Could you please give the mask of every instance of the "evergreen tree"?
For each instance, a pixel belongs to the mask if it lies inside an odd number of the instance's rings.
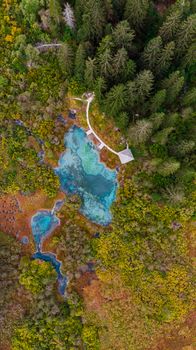
[[[77,49],[75,59],[75,75],[77,80],[82,81],[84,80],[85,61],[86,55],[86,51],[84,47],[83,43],[80,43]]]
[[[181,58],[182,67],[184,68],[186,67],[190,67],[194,65],[196,61],[196,43],[193,43],[188,49],[187,53]]]
[[[196,87],[194,87],[188,91],[185,95],[183,99],[183,104],[186,106],[195,105],[196,103]]]
[[[36,21],[38,14],[39,9],[44,6],[44,1],[42,0],[24,0],[20,1],[20,8],[24,16],[27,21],[33,24]]]
[[[178,10],[176,9],[166,17],[166,19],[162,25],[159,31],[159,35],[161,36],[164,41],[168,42],[174,39],[178,30],[180,26],[182,14],[182,12],[179,8]]]
[[[106,112],[110,115],[115,117],[118,113],[124,109],[126,105],[126,89],[124,85],[123,84],[119,84],[119,85],[114,86],[108,93],[106,97]]]
[[[179,162],[174,159],[171,158],[165,161],[159,166],[158,171],[159,174],[164,176],[168,176],[175,173],[180,167],[180,162]]]
[[[146,98],[149,97],[150,94],[153,86],[153,82],[154,80],[152,72],[148,70],[145,70],[138,74],[135,80],[135,84],[137,93],[137,100],[139,104],[145,101]]]
[[[161,52],[160,57],[158,60],[156,70],[158,74],[166,72],[169,68],[172,60],[173,60],[175,47],[175,43],[173,41],[169,43],[165,45],[165,46]]]
[[[97,74],[97,67],[96,58],[88,58],[86,61],[86,66],[84,75],[85,77],[85,82],[88,87],[91,88],[94,84]]]
[[[112,72],[112,56],[111,49],[107,49],[102,53],[100,54],[98,58],[99,62],[100,71],[101,75],[105,77],[109,77]]]
[[[58,53],[58,57],[59,65],[63,74],[67,75],[65,76],[69,76],[72,74],[73,66],[73,53],[72,49],[68,43],[64,43],[60,49],[59,49]]]
[[[129,122],[129,117],[127,113],[126,112],[122,112],[116,115],[115,116],[115,120],[117,127],[118,127],[122,130],[125,131],[128,126]]]
[[[170,74],[169,78],[164,79],[164,80],[161,85],[163,89],[166,89],[166,102],[169,104],[173,103],[180,92],[184,84],[184,77],[182,76],[181,75],[179,71],[176,71],[171,74]]]
[[[78,38],[84,41],[88,40],[92,40],[97,41],[102,37],[105,25],[106,25],[106,13],[104,5],[102,0],[87,0],[86,2],[85,0],[83,7],[82,24],[78,32]]]
[[[164,197],[166,197],[166,198],[170,204],[175,205],[179,204],[180,203],[184,200],[185,196],[185,194],[182,188],[178,185],[179,186],[171,186],[166,188],[164,192],[163,190]]]
[[[149,108],[152,113],[155,112],[159,111],[164,103],[166,96],[166,90],[164,89],[160,90],[158,90],[154,96],[150,99],[149,104]]]
[[[177,36],[176,45],[177,51],[179,56],[182,56],[193,42],[195,42],[196,34],[196,14],[192,14],[194,15],[190,15],[181,25]]]
[[[127,51],[123,48],[122,48],[118,50],[113,59],[113,75],[116,81],[118,82],[119,77],[121,77],[125,67],[128,60],[128,56]]]
[[[128,59],[125,64],[123,68],[122,67],[122,71],[120,77],[120,82],[124,82],[125,83],[129,80],[134,78],[136,69],[136,65],[134,61],[130,59]]]
[[[154,131],[159,129],[163,123],[164,122],[165,114],[163,113],[155,113],[151,115],[149,119],[149,122],[150,120],[153,124],[153,129]]]
[[[168,127],[166,128],[165,128],[160,131],[153,136],[153,142],[155,142],[161,145],[165,145],[167,143],[168,139],[169,136],[174,129],[173,127]]]
[[[146,142],[150,137],[152,134],[153,129],[153,125],[151,121],[144,119],[140,119],[142,120],[138,120],[135,125],[130,125],[128,133],[130,140],[131,143],[135,145],[141,144]]]
[[[100,104],[104,103],[103,102],[103,95],[106,90],[106,83],[104,78],[103,77],[99,77],[95,80],[94,85],[94,89],[96,96],[97,99]]]
[[[134,31],[130,29],[130,27],[128,21],[124,20],[124,21],[119,22],[113,31],[112,36],[115,47],[120,48],[124,48],[128,51],[132,48],[133,44],[134,43],[132,43],[135,36]]]
[[[143,57],[143,61],[146,67],[151,70],[154,70],[157,64],[157,63],[161,56],[162,42],[162,40],[160,36],[159,36],[150,40],[144,50]]]
[[[147,14],[147,13],[149,6],[149,1],[147,0],[127,0],[126,3],[124,16],[126,20],[127,19],[129,23],[132,28],[142,26],[144,20]]]
[[[180,156],[184,156],[192,152],[195,148],[195,142],[192,140],[183,140],[179,143],[181,144],[178,144],[176,149],[177,153],[176,152],[177,156],[179,154]]]
[[[49,4],[50,16],[55,23],[59,24],[60,22],[61,12],[61,8],[59,0],[49,0]]]
[[[129,109],[130,110],[132,109],[136,101],[137,96],[136,93],[136,85],[134,81],[129,81],[126,86],[127,92],[127,106]]]

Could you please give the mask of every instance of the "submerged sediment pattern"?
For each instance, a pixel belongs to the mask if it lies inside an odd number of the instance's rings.
[[[79,194],[82,200],[81,213],[94,222],[105,226],[111,222],[111,217],[110,208],[116,196],[117,182],[117,176],[116,171],[108,169],[100,160],[99,154],[92,142],[88,138],[83,129],[73,126],[65,136],[65,146],[67,147],[66,151],[60,157],[58,166],[55,170],[56,174],[59,176],[62,189],[65,193],[72,194]]]

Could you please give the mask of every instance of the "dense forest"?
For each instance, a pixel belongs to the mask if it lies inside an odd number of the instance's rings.
[[[117,132],[127,142],[136,160],[120,168],[117,199],[112,208],[113,220],[108,227],[100,227],[89,222],[78,213],[78,197],[67,200],[61,211],[62,224],[57,236],[52,237],[52,246],[62,259],[63,270],[69,277],[70,282],[64,299],[58,295],[56,288],[56,274],[50,264],[31,259],[32,251],[26,249],[14,238],[4,232],[0,232],[0,350],[62,350],[66,349],[105,350],[193,350],[191,337],[182,341],[177,345],[164,345],[158,349],[156,343],[163,337],[168,337],[172,329],[177,330],[192,312],[194,305],[194,270],[193,266],[194,250],[195,167],[196,41],[196,2],[185,0],[172,1],[156,0],[73,0],[65,3],[60,0],[0,0],[0,165],[0,198],[20,194],[26,197],[41,190],[49,200],[56,197],[59,190],[59,179],[53,170],[58,154],[63,151],[63,136],[65,131],[56,117],[65,110],[67,96],[80,96],[87,91],[95,91],[94,111],[104,116],[105,124],[112,123],[114,140]],[[106,138],[98,117],[96,129]],[[45,153],[46,162],[40,159],[40,151]]]

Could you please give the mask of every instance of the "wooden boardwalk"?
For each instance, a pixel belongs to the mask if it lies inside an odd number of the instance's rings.
[[[94,98],[94,93],[87,93],[86,96],[87,97],[86,99],[78,98],[74,98],[72,99],[78,100],[82,102],[86,102],[87,103],[86,110],[86,118],[88,126],[87,135],[93,134],[95,137],[100,143],[98,146],[98,147],[100,150],[105,147],[106,148],[111,152],[119,157],[121,164],[125,164],[135,159],[134,158],[131,151],[128,147],[124,150],[120,152],[117,152],[114,150],[103,141],[97,134],[92,127],[90,122],[89,115],[89,111],[90,105]]]

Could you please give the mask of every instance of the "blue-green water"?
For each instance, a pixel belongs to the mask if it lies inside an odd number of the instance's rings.
[[[110,207],[116,197],[117,181],[117,171],[108,169],[100,160],[99,153],[93,144],[88,138],[83,129],[73,126],[65,135],[64,141],[66,149],[65,153],[62,154],[59,160],[58,167],[54,170],[59,177],[62,190],[68,194],[74,194],[76,193],[81,197],[82,203],[80,210],[82,214],[95,223],[103,225],[108,225],[111,221],[111,216]]]
[[[65,136],[64,140],[66,148],[66,152],[61,155],[58,166],[55,170],[60,180],[62,190],[66,193],[71,195],[76,193],[81,197],[82,203],[80,210],[82,214],[95,223],[103,225],[108,225],[111,221],[111,216],[110,207],[116,197],[117,181],[117,172],[109,169],[100,161],[99,154],[92,142],[88,139],[86,134],[83,129],[73,126]],[[60,294],[64,295],[65,289],[67,285],[67,278],[61,272],[61,263],[57,258],[55,254],[48,252],[42,252],[42,244],[45,238],[61,223],[55,213],[63,206],[63,201],[57,201],[52,210],[40,210],[32,217],[31,222],[32,231],[36,245],[36,251],[32,258],[50,262],[57,272],[59,288]]]
[[[58,217],[50,211],[48,210],[40,210],[32,217],[31,221],[31,225],[32,231],[36,245],[37,250],[39,250],[41,246],[41,244],[44,238],[50,234],[59,224],[60,226],[60,221]]]

